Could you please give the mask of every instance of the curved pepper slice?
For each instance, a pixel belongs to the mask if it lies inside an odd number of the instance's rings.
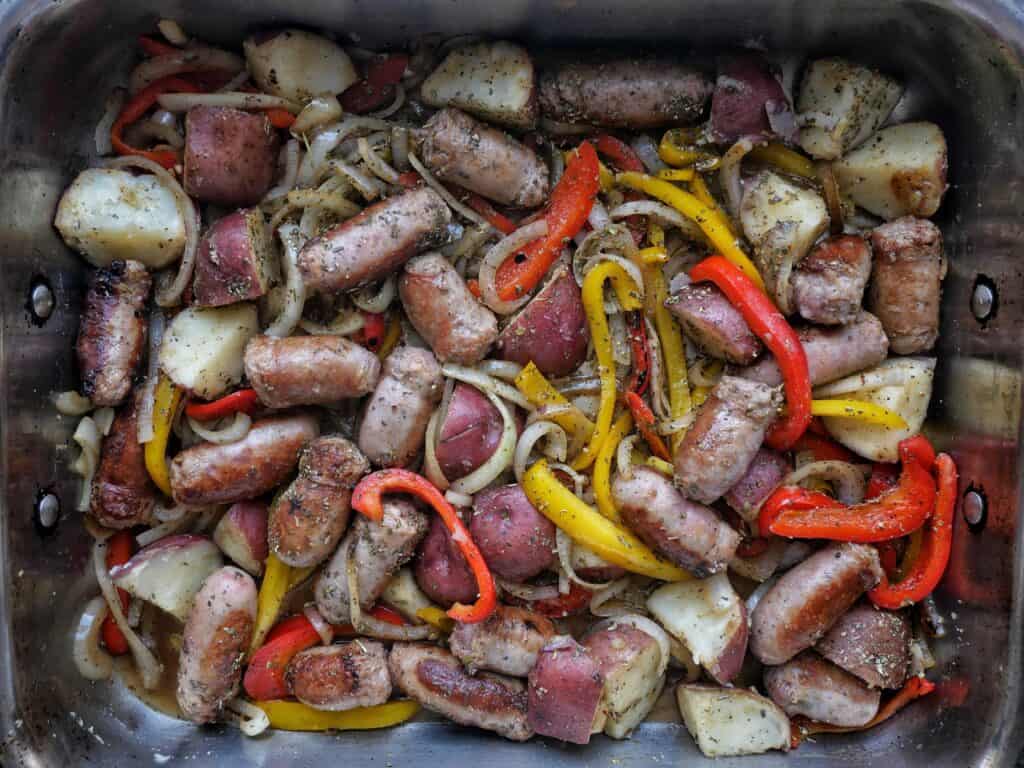
[[[879,498],[848,506],[818,492],[790,486],[780,487],[763,503],[759,518],[759,526],[762,536],[770,534],[791,538],[818,539],[864,543],[882,542],[908,535],[922,526],[935,508],[935,483],[930,473],[921,462],[912,444],[905,440],[899,446],[902,463],[900,482],[895,488]]]
[[[621,171],[630,171],[643,173],[645,168],[639,156],[633,148],[616,137],[606,134],[601,134],[593,140],[598,152],[612,160],[613,164]]]
[[[362,707],[344,711],[330,711],[318,710],[301,703],[293,701],[274,700],[255,702],[255,706],[263,710],[270,720],[271,727],[281,730],[297,731],[364,730],[390,727],[401,723],[413,717],[420,709],[419,704],[411,700],[401,700],[370,707]]]
[[[255,390],[250,388],[238,390],[213,401],[205,403],[191,402],[186,405],[185,411],[188,416],[201,421],[206,421],[221,418],[239,412],[250,414],[259,404],[259,399]]]
[[[594,462],[592,476],[592,485],[595,499],[599,512],[606,518],[617,523],[621,522],[620,514],[612,496],[610,480],[612,462],[619,444],[629,433],[633,426],[633,419],[629,411],[624,411],[613,425],[607,437],[603,443]]]
[[[137,121],[156,103],[159,96],[165,93],[195,93],[201,90],[192,83],[180,77],[169,76],[155,81],[135,95],[124,107],[112,126],[110,136],[113,149],[120,155],[135,155],[149,159],[165,168],[172,168],[178,161],[178,152],[169,150],[142,150],[127,144],[122,137],[124,129],[129,125]]]
[[[135,541],[133,535],[128,531],[122,530],[112,535],[108,541],[106,564],[108,570],[116,566],[125,564],[132,556]],[[103,644],[111,655],[118,656],[128,653],[130,649],[126,639],[112,616],[108,614],[101,624],[101,635]],[[123,589],[117,587],[117,592],[123,613],[127,615],[130,599],[129,593]]]
[[[496,588],[493,576],[457,512],[436,487],[423,477],[405,469],[385,469],[373,473],[363,478],[353,491],[351,506],[371,520],[379,521],[383,518],[382,495],[389,493],[403,493],[412,495],[427,503],[439,514],[453,541],[463,555],[476,580],[478,591],[478,601],[470,606],[457,603],[446,612],[452,619],[466,623],[475,623],[487,619],[495,609],[497,602]]]
[[[153,438],[144,445],[144,459],[147,470],[156,486],[168,497],[172,497],[166,453],[174,418],[183,393],[165,374],[160,374],[154,396],[153,416]]]

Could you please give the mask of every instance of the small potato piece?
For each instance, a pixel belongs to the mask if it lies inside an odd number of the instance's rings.
[[[859,206],[887,220],[906,215],[930,218],[938,209],[947,186],[948,149],[944,135],[938,126],[929,122],[916,122],[891,126],[880,131],[859,147],[836,161],[833,170],[841,192]]]
[[[266,34],[250,36],[243,45],[249,71],[262,91],[304,103],[315,96],[340,94],[357,81],[358,75],[349,57],[341,47],[326,38],[303,30],[290,28]]]
[[[417,615],[421,609],[430,607],[434,605],[418,586],[411,567],[403,567],[391,578],[380,597],[383,602],[396,609],[409,620],[415,622],[419,621]]]
[[[267,507],[264,503],[256,501],[243,501],[232,505],[218,523],[214,531],[213,540],[223,553],[235,563],[253,576],[259,576],[263,571],[265,561],[268,555]]]
[[[600,707],[605,681],[597,661],[593,655],[569,635],[554,637],[540,652],[537,663],[528,675],[528,722],[536,733],[576,744],[588,744],[592,733],[601,732],[605,723],[605,714]]]
[[[813,61],[806,70],[797,99],[797,109],[805,123],[800,132],[800,145],[811,156],[820,159],[834,159],[863,142],[877,130],[893,111],[902,94],[902,87],[897,81],[877,71],[836,58]]]
[[[241,303],[227,307],[209,308],[187,308],[174,317],[167,329],[159,353],[160,366],[176,385],[201,398],[211,400],[226,392],[229,387],[241,381],[243,370],[243,355],[247,342],[259,332],[257,309],[252,303]]]
[[[431,106],[440,108],[454,106],[488,121],[523,129],[534,128],[537,118],[537,107],[533,63],[527,51],[518,45],[504,41],[480,43],[452,50],[435,70],[425,79],[420,88],[422,100]]]
[[[661,648],[656,639],[647,633],[627,623],[617,623],[613,621],[587,634],[582,643],[595,659],[605,679],[602,707],[607,719],[603,731],[612,738],[624,739],[646,718],[663,689],[665,678],[663,671],[668,660],[662,658]]]
[[[734,590],[727,575],[723,572],[706,579],[668,584],[653,592],[647,600],[648,609],[668,631],[687,646],[696,662],[702,665],[716,682],[727,684],[739,671],[745,655],[748,637],[748,623],[745,603]]]
[[[261,212],[257,208],[237,211],[219,219],[203,234],[198,245],[193,286],[193,306],[208,307],[221,306],[258,298],[266,294],[277,271],[274,261],[274,250]]]
[[[758,754],[774,749],[788,751],[790,747],[791,729],[789,720],[785,713],[770,700],[751,691],[737,688],[730,689],[698,684],[681,684],[676,689],[677,702],[686,727],[706,757],[719,757]]]
[[[438,427],[437,442],[435,452],[438,464],[446,478],[451,481],[465,477],[482,465],[491,457],[499,445],[503,431],[503,420],[496,407],[475,387],[462,383],[456,383],[450,399],[447,412]]]
[[[768,115],[785,115],[786,120],[776,119],[775,126],[785,124],[789,129],[788,133],[779,137],[789,141],[794,139],[795,120],[782,84],[763,55],[756,51],[747,50],[720,57],[718,72],[713,94],[710,115],[710,128],[716,142],[731,143],[745,137],[771,137],[775,132]]]
[[[184,221],[171,191],[154,175],[136,175],[126,170],[93,168],[81,172],[63,194],[59,203],[54,223],[67,245],[82,254],[91,265],[103,267],[119,260],[136,260],[151,269],[163,268],[181,256],[185,243]]]
[[[430,517],[429,529],[418,550],[413,569],[418,586],[431,600],[447,608],[456,603],[470,604],[475,601],[478,593],[476,581],[462,553],[452,541],[450,535],[440,517],[434,515]]]
[[[228,207],[252,206],[258,203],[274,181],[279,151],[279,137],[264,113],[243,111],[227,107],[210,107],[200,106],[190,109],[186,116],[186,139],[184,157],[183,185],[186,192],[201,201]]]
[[[535,509],[520,486],[513,484],[483,491],[474,498],[473,516],[469,523],[469,531],[490,569],[499,576],[513,582],[523,582],[535,577],[552,565],[555,559],[555,525]]]

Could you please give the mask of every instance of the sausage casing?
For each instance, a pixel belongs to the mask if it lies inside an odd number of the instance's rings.
[[[859,727],[869,722],[877,713],[880,701],[880,691],[869,689],[862,681],[811,651],[805,651],[784,665],[766,668],[764,675],[765,688],[771,698],[790,716],[801,715],[817,721],[845,727]]]
[[[302,703],[319,710],[342,711],[360,707],[373,706],[385,703],[391,695],[392,686],[385,647],[379,642],[361,638],[359,641],[310,648],[296,654],[288,664],[285,677],[289,690]]]
[[[158,493],[145,466],[144,447],[138,440],[138,406],[144,391],[140,390],[118,411],[108,434],[102,441],[99,463],[92,483],[90,499],[90,513],[97,522],[108,528],[123,529],[150,522]]]
[[[541,615],[519,607],[500,605],[485,621],[476,623],[458,623],[449,639],[450,650],[472,673],[478,670],[486,670],[517,677],[526,677],[537,661],[538,653],[555,634],[555,629],[550,620]]]

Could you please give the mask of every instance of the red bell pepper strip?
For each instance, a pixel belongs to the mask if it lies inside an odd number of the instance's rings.
[[[646,169],[637,153],[629,145],[615,137],[607,134],[603,134],[594,139],[595,147],[599,153],[608,157],[619,170],[625,172],[631,172],[646,173]]]
[[[147,57],[151,57],[176,53],[182,49],[147,35],[140,35],[138,41],[140,46]]]
[[[913,454],[921,465],[926,468],[932,468],[937,458],[936,453],[928,440],[922,435],[918,434],[901,442],[901,449],[905,450]]]
[[[185,411],[188,416],[201,421],[206,421],[224,417],[239,412],[250,414],[259,404],[259,399],[255,390],[250,388],[241,389],[208,403],[191,402],[186,405]]]
[[[857,458],[852,452],[830,438],[807,431],[792,446],[793,452],[810,452],[813,456],[815,461],[822,461],[833,460],[849,462],[856,462]]]
[[[387,331],[387,325],[384,314],[380,313],[363,312],[364,325],[361,331],[361,343],[371,351],[376,351],[379,347],[384,338]]]
[[[638,310],[625,313],[626,324],[630,342],[632,361],[632,370],[628,381],[625,386],[626,390],[634,392],[638,395],[642,396],[648,388],[650,368],[650,357],[646,329],[642,313]]]
[[[651,410],[637,393],[630,391],[625,394],[624,399],[629,409],[640,434],[648,445],[653,455],[666,461],[671,461],[672,457],[664,442],[655,430],[655,417]]]
[[[416,171],[409,171],[400,174],[398,178],[398,184],[404,188],[409,189],[419,186],[422,182],[422,179]]]
[[[290,633],[301,627],[312,626],[307,617],[303,614],[296,614],[280,620],[272,628],[268,633],[264,641],[264,645],[285,634]]]
[[[817,539],[870,543],[885,541],[908,535],[922,526],[935,508],[935,483],[929,471],[921,463],[912,442],[904,440],[899,445],[902,467],[899,485],[879,498],[848,506],[818,492],[787,486],[778,489],[763,503],[759,517],[759,526],[763,536],[769,533],[790,538]]]
[[[572,581],[569,593],[555,597],[530,602],[529,606],[532,611],[548,618],[563,618],[580,613],[588,606],[592,596],[593,592]]]
[[[895,610],[921,601],[935,590],[945,571],[949,561],[952,543],[953,518],[956,505],[958,482],[958,473],[953,459],[947,454],[938,454],[934,465],[938,478],[938,489],[934,512],[926,526],[920,550],[908,573],[902,581],[892,585],[884,574],[880,584],[868,593],[869,599],[878,607]]]
[[[482,295],[478,280],[474,278],[471,278],[466,281],[467,287],[472,295],[477,299],[481,299]]]
[[[158,96],[171,92],[196,93],[199,89],[189,81],[177,76],[170,76],[155,81],[135,95],[124,107],[111,128],[111,142],[114,149],[119,155],[133,155],[147,158],[166,168],[172,168],[178,161],[178,153],[170,150],[151,151],[138,149],[125,143],[122,137],[124,128],[139,120],[157,101]]]
[[[876,498],[890,490],[898,484],[899,470],[897,466],[893,464],[881,463],[874,463],[872,470],[866,489],[865,498],[870,499]]]
[[[516,223],[496,210],[490,202],[475,193],[463,190],[459,195],[467,205],[486,219],[491,225],[504,234],[510,234],[518,228]]]
[[[106,565],[108,569],[125,564],[131,558],[134,546],[134,538],[129,531],[119,531],[109,538],[106,559]],[[101,628],[101,639],[108,652],[112,655],[119,656],[128,653],[129,649],[127,641],[111,615],[107,615],[104,619]],[[122,612],[127,613],[130,601],[130,597],[127,591],[119,588],[117,590]]]
[[[346,112],[360,114],[377,109],[393,98],[395,87],[401,80],[410,59],[406,54],[393,54],[386,57],[373,60],[368,66],[365,78],[346,89],[340,97],[340,103]]]
[[[498,603],[494,579],[484,559],[458,514],[437,488],[425,478],[410,471],[402,469],[385,469],[373,473],[363,478],[354,489],[350,506],[372,520],[379,521],[383,518],[382,496],[387,493],[404,493],[413,495],[430,505],[440,516],[454,542],[464,557],[477,582],[478,600],[472,605],[456,604],[446,612],[449,617],[459,622],[472,623],[484,621],[493,613]]]
[[[552,191],[550,201],[543,215],[548,224],[548,234],[527,246],[523,252],[524,257],[521,261],[511,255],[498,269],[495,282],[499,297],[504,300],[513,300],[532,290],[543,278],[557,258],[565,244],[583,228],[599,190],[599,164],[597,154],[590,142],[583,142],[574,152],[561,178]]]
[[[268,635],[268,640],[251,657],[243,681],[244,688],[249,697],[257,701],[284,698],[290,695],[285,678],[285,672],[290,661],[296,654],[321,642],[320,635],[306,617],[299,615],[281,622],[278,626],[287,622],[294,624],[294,628],[284,630],[275,635]]]
[[[287,110],[280,108],[269,108],[263,110],[273,127],[279,129],[289,129],[295,121],[296,116]]]
[[[811,420],[811,386],[806,353],[796,333],[770,300],[749,277],[723,257],[715,255],[704,259],[691,270],[690,277],[696,282],[710,281],[721,290],[741,314],[749,327],[773,354],[780,369],[785,386],[787,413],[776,421],[766,437],[766,444],[778,450],[789,450],[805,432]]]

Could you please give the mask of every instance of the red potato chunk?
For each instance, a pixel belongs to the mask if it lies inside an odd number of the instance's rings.
[[[248,112],[226,107],[193,107],[186,116],[186,138],[184,162],[184,188],[187,193],[201,201],[226,206],[250,206],[260,201],[273,182],[277,166],[279,138],[265,114]]]

